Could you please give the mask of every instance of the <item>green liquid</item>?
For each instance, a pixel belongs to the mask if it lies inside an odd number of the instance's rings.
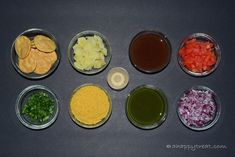
[[[158,125],[165,116],[166,108],[166,101],[164,100],[164,96],[158,91],[154,89],[147,87],[143,86],[136,89],[131,93],[128,99],[127,104],[127,115],[130,121],[135,125],[142,128],[149,127],[153,127]]]

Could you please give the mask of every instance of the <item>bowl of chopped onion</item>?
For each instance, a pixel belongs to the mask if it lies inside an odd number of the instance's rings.
[[[180,96],[180,97],[177,102],[177,113],[179,118],[184,125],[190,129],[197,131],[200,131],[205,130],[210,128],[216,124],[220,116],[221,110],[221,103],[218,97],[215,92],[207,87],[203,86],[196,86],[191,88],[184,91]]]

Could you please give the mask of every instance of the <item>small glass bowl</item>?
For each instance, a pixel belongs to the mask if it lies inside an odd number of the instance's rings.
[[[102,34],[96,31],[88,30],[87,31],[83,31],[74,36],[70,42],[68,48],[68,57],[69,61],[73,68],[79,72],[84,74],[91,75],[96,74],[102,71],[107,67],[110,62],[112,57],[110,44],[109,43],[106,37]],[[74,64],[75,60],[74,59],[74,53],[73,46],[77,43],[77,39],[81,37],[86,37],[93,36],[95,35],[99,36],[103,40],[105,48],[107,49],[107,56],[105,56],[105,60],[106,64],[105,65],[98,69],[93,68],[90,70],[81,70],[77,68]]]
[[[47,73],[41,75],[33,73],[31,73],[27,74],[23,72],[19,69],[18,62],[18,57],[15,50],[15,40],[13,43],[11,49],[11,62],[13,66],[19,74],[20,74],[26,78],[31,79],[40,79],[46,77],[52,73],[54,72],[58,65],[60,60],[61,54],[60,56],[59,45],[56,40],[56,39],[52,34],[45,30],[37,28],[33,28],[25,31],[18,35],[16,39],[20,36],[22,35],[26,36],[31,39],[35,36],[38,35],[43,35],[48,37],[53,40],[56,44],[56,50],[55,50],[57,54],[57,59],[56,61]]]
[[[151,85],[141,85],[137,87],[131,91],[128,95],[126,102],[126,114],[128,119],[135,127],[146,130],[153,129],[158,127],[165,121],[167,117],[168,107],[168,102],[166,97],[163,91],[162,90],[155,87]],[[144,125],[140,124],[134,120],[128,110],[129,110],[128,108],[131,95],[135,92],[140,89],[143,89],[141,88],[146,88],[156,91],[160,96],[165,106],[164,107],[164,112],[160,120],[151,125]]]
[[[90,83],[86,84],[84,84],[80,86],[73,90],[73,91],[70,97],[69,106],[69,113],[72,120],[78,125],[84,128],[90,129],[99,127],[104,124],[104,123],[108,121],[109,117],[111,116],[112,110],[112,103],[111,98],[109,94],[104,88],[99,85]],[[109,109],[107,114],[106,117],[105,117],[99,122],[95,124],[89,125],[91,124],[86,124],[82,122],[79,121],[73,114],[71,110],[71,106],[70,106],[71,104],[70,103],[73,96],[77,91],[84,87],[86,87],[87,86],[95,86],[99,88],[105,92],[108,98],[109,102]]]
[[[109,70],[106,80],[107,78],[107,82],[110,87],[115,90],[119,90],[119,91],[123,89],[128,85],[129,81],[129,74],[126,69],[125,69],[121,67],[115,67]],[[113,83],[112,77],[113,77],[115,73],[118,73],[124,78],[120,79],[124,82],[120,85],[115,85],[115,83]]]
[[[219,64],[221,59],[221,50],[219,46],[215,40],[215,39],[208,35],[204,33],[194,33],[185,38],[181,43],[178,51],[177,58],[179,64],[182,70],[188,74],[192,76],[199,77],[207,76],[208,75],[215,71]],[[206,42],[208,41],[214,45],[214,50],[216,57],[216,63],[210,70],[199,73],[191,71],[184,66],[182,59],[179,54],[180,49],[184,47],[186,41],[190,40],[193,39],[197,39],[197,40]]]
[[[59,103],[57,98],[55,94],[48,88],[44,86],[40,85],[33,85],[24,89],[18,96],[15,107],[16,114],[21,123],[28,128],[35,130],[44,129],[48,127],[54,123],[57,118],[59,111]],[[25,104],[27,100],[30,96],[36,92],[40,92],[38,91],[42,91],[48,94],[49,94],[50,97],[55,100],[55,106],[53,114],[46,123],[39,123],[31,122],[29,118],[21,113],[22,108]]]
[[[209,88],[204,86],[195,86],[191,88],[184,91],[180,96],[176,104],[177,105],[176,109],[177,107],[177,114],[180,120],[183,124],[184,125],[188,128],[195,131],[201,131],[206,130],[210,128],[216,124],[220,116],[221,112],[221,103],[219,98],[215,92]],[[191,126],[186,124],[186,122],[181,116],[179,112],[179,103],[181,98],[190,91],[192,90],[209,91],[212,95],[214,102],[215,100],[216,109],[215,116],[214,114],[213,120],[212,120],[206,124],[204,125],[206,126],[201,127]]]

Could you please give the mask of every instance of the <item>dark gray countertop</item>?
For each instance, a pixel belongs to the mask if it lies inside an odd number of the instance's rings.
[[[39,157],[46,156],[66,157],[73,156],[149,156],[183,156],[190,155],[190,157],[203,156],[219,156],[223,155],[230,156],[234,153],[235,126],[233,122],[235,107],[232,96],[235,92],[235,72],[234,67],[235,55],[234,48],[235,22],[234,1],[206,1],[202,0],[192,1],[176,1],[164,0],[140,1],[128,0],[115,2],[111,1],[68,1],[64,0],[50,1],[41,1],[10,0],[0,2],[1,23],[0,36],[0,80],[1,107],[0,122],[1,126],[0,133],[0,157],[29,156]],[[61,61],[57,70],[50,76],[41,80],[28,80],[19,75],[14,69],[10,61],[10,48],[16,36],[25,30],[34,27],[46,29],[56,37],[60,45],[61,55]],[[222,111],[221,116],[217,124],[209,130],[201,132],[191,131],[184,126],[177,117],[175,102],[182,91],[194,85],[204,85],[214,90],[220,98],[222,103]],[[77,126],[69,117],[68,108],[69,97],[73,89],[84,83],[96,83],[101,85],[110,92],[113,103],[112,115],[106,124],[96,129],[88,130]],[[26,128],[20,123],[15,114],[15,102],[18,94],[26,87],[33,84],[41,84],[47,86],[56,93],[60,102],[60,112],[57,121],[49,128],[39,131],[34,131]],[[84,30],[95,30],[104,34],[110,41],[113,56],[110,64],[102,73],[92,76],[82,75],[74,70],[67,59],[67,47],[74,34]],[[177,63],[176,53],[182,39],[193,32],[201,32],[208,33],[217,40],[222,50],[222,60],[217,70],[209,76],[201,78],[192,77],[183,72]],[[134,127],[128,120],[125,114],[125,103],[127,95],[132,89],[141,84],[150,84],[162,89],[168,98],[169,108],[167,120],[158,128],[146,131]],[[160,31],[167,35],[172,45],[172,56],[171,61],[167,68],[161,72],[153,75],[144,74],[136,70],[131,64],[128,57],[128,46],[133,36],[143,30],[153,30]],[[121,66],[127,69],[130,75],[130,81],[128,87],[119,92],[111,90],[106,83],[106,76],[109,69],[116,66]],[[206,145],[223,145],[227,148],[219,149],[201,148]],[[199,149],[193,150],[174,148],[176,146],[185,147],[198,145]]]

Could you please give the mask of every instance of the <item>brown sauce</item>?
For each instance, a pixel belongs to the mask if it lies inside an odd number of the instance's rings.
[[[130,45],[129,52],[130,59],[133,65],[139,70],[147,73],[151,73],[158,72],[162,70],[166,67],[169,62],[171,55],[171,47],[169,42],[163,34],[157,32],[146,31],[142,32],[141,32],[134,37]]]

